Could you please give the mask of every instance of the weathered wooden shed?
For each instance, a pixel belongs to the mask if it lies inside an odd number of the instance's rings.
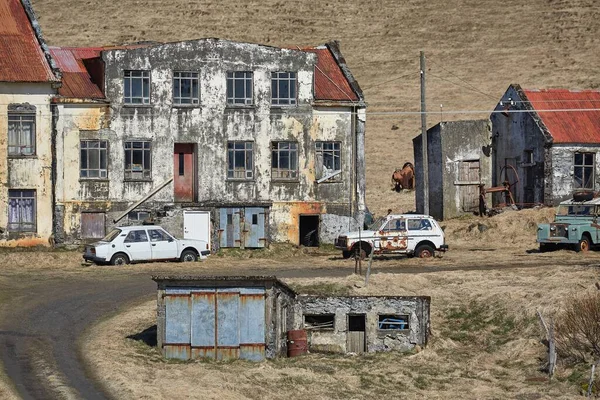
[[[158,285],[157,332],[157,345],[164,357],[177,359],[212,358],[219,360],[242,359],[257,361],[287,354],[286,334],[291,326],[293,314],[292,306],[296,295],[293,290],[273,276],[153,276]]]
[[[305,329],[308,333],[309,350],[345,353],[358,353],[388,351],[408,351],[427,344],[430,330],[430,296],[347,296],[325,297],[300,295],[296,299],[294,318],[294,329]]]

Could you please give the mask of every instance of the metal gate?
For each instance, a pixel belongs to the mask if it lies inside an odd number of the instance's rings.
[[[220,237],[220,247],[260,248],[266,247],[265,226],[266,221],[265,214],[265,208],[259,207],[247,207],[243,208],[220,208],[220,227],[219,231]]]
[[[203,357],[224,360],[240,358],[248,360],[259,361],[265,358],[266,343],[265,316],[265,288],[184,289],[171,288],[165,292],[165,315],[166,331],[163,346],[165,357],[169,358],[186,359]]]

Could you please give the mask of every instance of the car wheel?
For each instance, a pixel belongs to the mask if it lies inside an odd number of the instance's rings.
[[[590,240],[586,237],[582,237],[582,238],[575,246],[575,251],[580,252],[586,252],[590,250]]]
[[[342,251],[342,257],[345,259],[347,259],[351,257],[352,255],[352,251],[351,251],[346,250]]]
[[[129,264],[129,260],[126,254],[120,253],[118,253],[112,256],[110,263],[113,265],[120,266],[124,265]]]
[[[194,262],[198,260],[198,257],[195,251],[191,250],[184,250],[181,255],[180,260],[182,262]]]
[[[430,258],[434,256],[434,249],[431,245],[425,244],[421,244],[416,248],[415,252],[415,256],[421,258]]]

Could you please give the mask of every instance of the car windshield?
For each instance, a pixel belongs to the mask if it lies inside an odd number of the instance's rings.
[[[563,216],[576,216],[589,215],[593,215],[594,206],[590,205],[576,205],[559,205],[556,215]]]
[[[119,229],[113,229],[112,231],[105,236],[102,240],[103,241],[108,242],[112,242],[121,232],[121,230]]]
[[[370,230],[379,230],[385,219],[384,217],[379,217],[367,228]]]

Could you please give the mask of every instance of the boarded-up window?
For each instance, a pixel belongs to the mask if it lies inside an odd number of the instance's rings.
[[[105,213],[81,213],[81,234],[82,238],[99,239],[103,238],[105,235]]]

